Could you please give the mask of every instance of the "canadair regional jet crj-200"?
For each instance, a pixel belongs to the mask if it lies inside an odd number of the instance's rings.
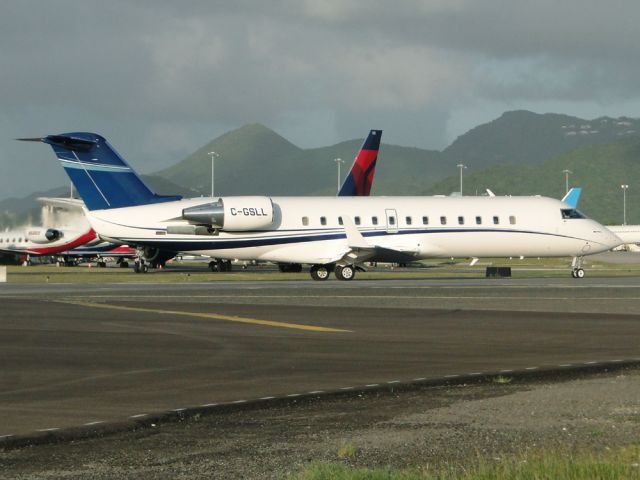
[[[152,192],[104,138],[94,133],[77,132],[26,140],[41,141],[51,146],[85,203],[87,217],[94,230],[105,240],[210,256],[218,258],[310,264],[312,279],[325,281],[334,269],[337,279],[352,280],[358,266],[367,261],[400,262],[437,257],[571,256],[575,258],[573,276],[585,276],[580,264],[583,256],[608,250],[622,243],[619,238],[600,225],[559,200],[542,197],[285,197],[247,196],[184,199],[173,196],[159,196]]]

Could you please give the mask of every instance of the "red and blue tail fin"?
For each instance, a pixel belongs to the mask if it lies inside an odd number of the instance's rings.
[[[373,181],[382,133],[382,130],[371,130],[369,133],[356,157],[349,173],[345,179],[338,193],[338,196],[369,196]]]
[[[51,146],[88,209],[92,210],[117,208],[178,200],[181,196],[160,196],[151,191],[138,175],[104,138],[94,133],[82,132],[76,132],[57,135],[51,135],[43,138],[19,139],[29,141],[40,141]]]

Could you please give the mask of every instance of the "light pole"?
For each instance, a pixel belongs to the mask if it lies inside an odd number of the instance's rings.
[[[211,156],[211,196],[213,199],[214,195],[214,162],[215,158],[219,157],[220,155],[214,151],[212,151],[207,154]]]
[[[464,169],[468,168],[463,164],[458,164],[457,166],[460,170],[460,196],[464,195],[463,194],[463,169]]]
[[[624,184],[620,186],[623,191],[623,225],[626,225],[626,192],[630,185]]]
[[[341,164],[345,162],[340,158],[335,158],[334,161],[337,165],[337,191],[338,193],[340,189],[341,173]]]
[[[561,172],[565,174],[565,195],[567,194],[569,189],[568,186],[568,178],[569,174],[572,174],[573,172],[567,169],[566,169]]]

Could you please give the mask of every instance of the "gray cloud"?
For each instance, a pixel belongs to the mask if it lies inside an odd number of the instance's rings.
[[[444,147],[448,139],[447,124],[451,116],[487,102],[507,108],[566,101],[606,107],[639,97],[637,50],[640,34],[634,23],[640,12],[640,5],[630,1],[610,3],[574,0],[559,2],[409,0],[401,2],[373,2],[364,0],[198,1],[181,2],[141,0],[128,2],[8,0],[0,17],[0,146],[0,198],[59,184],[64,177],[45,149],[14,143],[12,137],[90,129],[104,134],[142,171],[153,171],[174,162],[213,137],[248,122],[263,122],[302,146],[316,146],[362,135],[368,128],[384,127],[386,141],[433,148]]]

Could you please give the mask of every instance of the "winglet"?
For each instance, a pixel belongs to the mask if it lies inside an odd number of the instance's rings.
[[[364,238],[361,233],[356,227],[350,217],[346,216],[342,216],[345,231],[348,245],[348,247],[353,249],[360,248],[373,248],[367,242]]]
[[[562,201],[573,208],[577,208],[578,203],[581,195],[582,187],[572,187],[562,199]]]

